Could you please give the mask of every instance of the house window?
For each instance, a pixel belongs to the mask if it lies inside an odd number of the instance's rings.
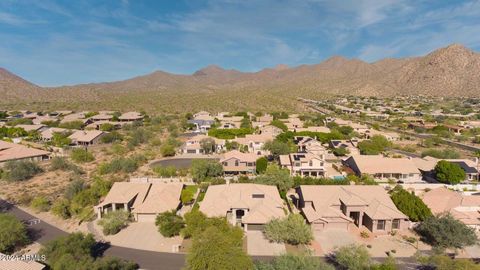
[[[227,166],[228,164],[228,162],[223,162],[223,164],[222,162],[223,166]]]
[[[385,220],[378,220],[377,223],[377,230],[385,230]]]
[[[313,165],[313,161],[309,161],[309,166],[312,167]]]
[[[392,224],[392,229],[400,229],[400,219],[393,219]]]
[[[239,166],[239,161],[237,160],[235,160],[235,166]]]
[[[265,198],[265,195],[263,194],[252,194],[252,198]]]

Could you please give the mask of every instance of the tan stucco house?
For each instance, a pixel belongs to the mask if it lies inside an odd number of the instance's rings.
[[[330,229],[339,229],[348,230],[350,226],[364,227],[372,232],[381,234],[389,232],[393,230],[400,230],[407,229],[409,225],[408,217],[398,210],[383,187],[379,186],[369,186],[341,185],[337,186],[323,185],[302,185],[297,188],[298,199],[297,206],[315,231],[320,231]]]
[[[233,150],[223,154],[222,158],[220,160],[221,165],[222,163],[223,169],[225,174],[244,174],[255,173],[256,169],[256,161],[258,158],[258,156],[252,153],[243,153],[237,150]]]
[[[263,230],[265,224],[275,218],[282,218],[286,216],[286,212],[284,209],[284,203],[280,196],[276,186],[240,183],[238,184],[212,185],[208,189],[203,200],[200,204],[200,211],[209,217],[226,217],[228,222],[234,225],[242,226],[245,231]]]

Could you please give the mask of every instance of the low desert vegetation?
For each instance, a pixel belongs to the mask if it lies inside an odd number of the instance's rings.
[[[123,228],[127,227],[131,219],[130,214],[129,212],[122,210],[115,210],[117,211],[112,211],[105,214],[104,215],[101,220],[98,221],[98,225],[102,226],[102,230],[105,235],[111,235],[116,234],[122,230]]]
[[[76,148],[71,151],[70,158],[74,161],[78,163],[86,163],[91,162],[95,160],[95,158],[93,154],[87,150],[82,148]]]
[[[161,235],[165,237],[171,237],[175,236],[180,235],[181,230],[185,227],[185,223],[182,217],[177,215],[175,210],[172,210],[172,211],[161,213],[156,217],[156,221],[155,223]]]
[[[103,256],[105,257],[97,257],[96,246],[97,244],[92,234],[74,233],[67,236],[60,237],[54,240],[49,242],[40,250],[39,254],[45,255],[49,267],[53,270],[80,269],[93,269],[97,270],[112,269],[133,270],[138,269],[138,265],[136,263],[113,257]]]
[[[32,178],[36,175],[41,173],[44,171],[36,162],[28,161],[8,161],[1,171],[1,178],[5,180],[14,182],[19,181],[24,181]]]
[[[17,249],[22,247],[30,242],[28,237],[27,230],[26,226],[14,216],[10,214],[6,214],[0,213],[0,253],[11,254]]]
[[[265,235],[269,240],[280,243],[285,243],[294,245],[305,244],[309,244],[313,239],[313,234],[311,229],[302,216],[298,214],[291,214],[287,217],[282,219],[274,219],[269,222],[265,226],[264,231]]]
[[[335,270],[334,266],[328,264],[321,259],[322,258],[312,256],[308,254],[289,254],[287,253],[274,258],[271,262],[256,261],[254,265],[254,270]]]

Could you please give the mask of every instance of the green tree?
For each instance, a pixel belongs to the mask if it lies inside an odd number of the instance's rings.
[[[64,219],[67,219],[71,217],[70,206],[69,201],[66,199],[59,199],[54,202],[51,208],[52,213],[55,215]]]
[[[276,158],[278,158],[279,155],[282,155],[289,154],[291,151],[289,144],[278,140],[275,140],[271,141],[266,141],[263,147],[264,150],[270,151],[271,155],[272,155]]]
[[[261,157],[256,160],[256,170],[257,174],[261,174],[265,172],[267,168],[268,164],[268,160],[264,157]]]
[[[339,148],[334,148],[333,151],[332,151],[335,156],[347,156],[345,155],[349,154],[349,150],[345,147],[337,147]]]
[[[429,217],[417,227],[417,231],[424,239],[427,242],[433,246],[442,249],[453,248],[458,249],[475,244],[478,241],[477,236],[474,230],[466,225],[462,222],[454,218],[450,213]]]
[[[457,184],[465,180],[466,176],[466,174],[464,170],[457,164],[443,160],[440,160],[436,165],[434,169],[436,179],[441,182],[443,183],[452,184]]]
[[[134,270],[138,269],[138,265],[136,263],[129,261],[113,257],[103,257],[98,259],[97,259],[94,264],[92,269],[95,270]]]
[[[59,147],[63,147],[68,146],[72,143],[72,141],[69,137],[71,134],[71,132],[54,132],[52,135],[51,143],[55,146]]]
[[[203,138],[205,139],[201,139],[199,143],[200,143],[200,146],[203,151],[204,154],[210,154],[214,152],[216,147],[215,140],[212,138]]]
[[[193,202],[195,196],[198,189],[198,186],[194,185],[188,185],[182,190],[181,195],[181,200],[182,204],[189,204]]]
[[[286,243],[294,245],[303,244],[309,244],[313,239],[313,234],[311,229],[309,225],[305,223],[304,218],[299,214],[292,214],[287,217],[282,219],[274,219],[270,221],[266,224],[264,229],[265,235],[269,240],[280,243]]]
[[[392,200],[398,209],[403,213],[408,216],[410,220],[415,222],[422,221],[431,216],[432,216],[432,212],[424,202],[418,197],[413,193],[411,193],[405,190],[399,185],[392,190],[390,195]]]
[[[194,236],[191,250],[187,256],[186,261],[186,269],[191,270],[203,270],[207,269],[212,270],[222,270],[226,269],[235,270],[246,270],[253,269],[253,264],[251,258],[242,250],[243,240],[243,232],[239,227],[224,226],[220,228],[213,226],[209,226],[203,231]]]
[[[177,215],[175,210],[172,210],[172,211],[161,213],[156,217],[156,221],[155,223],[158,228],[159,232],[165,237],[172,237],[180,234],[181,230],[184,228],[185,224],[182,217]]]
[[[27,234],[27,229],[24,224],[20,221],[14,216],[10,214],[6,214],[0,213],[0,253],[6,253],[10,254],[17,248],[27,244],[29,241]]]
[[[122,229],[128,226],[128,224],[130,221],[130,214],[126,211],[122,210],[119,210],[115,211],[109,212],[103,216],[101,220],[98,221],[98,224],[103,227],[103,233],[106,235],[110,235],[118,233]]]
[[[284,196],[288,190],[293,187],[294,183],[292,178],[288,169],[281,169],[278,165],[274,164],[269,164],[264,174],[257,176],[255,180],[256,183],[261,184],[272,185],[277,186],[282,196]]]
[[[335,260],[339,266],[343,269],[354,270],[366,270],[371,268],[372,264],[370,255],[368,251],[364,246],[352,244],[348,246],[344,246],[338,249],[335,253]]]
[[[84,124],[84,122],[83,121],[75,120],[76,121],[72,121],[61,123],[58,126],[58,127],[68,129],[79,130],[83,128]]]
[[[191,173],[193,180],[197,182],[201,182],[209,178],[220,176],[223,174],[223,166],[219,163],[213,160],[203,159],[196,159],[192,161],[191,169]]]
[[[377,155],[383,152],[389,147],[391,146],[391,142],[388,141],[384,136],[380,135],[373,135],[369,140],[365,140],[358,143],[358,147],[360,150],[361,154],[368,155]]]

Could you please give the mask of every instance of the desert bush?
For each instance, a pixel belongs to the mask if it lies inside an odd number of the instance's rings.
[[[0,213],[0,253],[6,253],[10,254],[12,252],[17,248],[22,246],[28,243],[29,239],[27,235],[27,229],[25,225],[14,216],[10,214],[4,214]]]
[[[175,210],[172,210],[172,211],[161,213],[156,217],[156,221],[155,223],[158,228],[159,232],[165,237],[172,237],[180,234],[181,230],[184,228],[185,224],[182,217],[177,215]]]
[[[309,244],[313,239],[313,234],[311,229],[309,225],[305,223],[304,219],[301,215],[297,214],[292,214],[287,217],[283,219],[274,219],[267,223],[264,228],[265,236],[270,240],[275,242],[293,244],[291,245],[305,244]]]
[[[100,221],[98,221],[98,224],[104,228],[102,230],[105,235],[110,235],[118,233],[120,230],[128,226],[128,224],[130,221],[130,215],[128,212],[121,210],[116,210],[118,211],[113,211],[108,213],[104,215]]]
[[[71,217],[70,206],[69,201],[65,199],[59,199],[54,202],[51,208],[51,212],[55,215],[64,219],[67,219]]]
[[[38,212],[45,212],[49,211],[50,207],[50,201],[46,198],[42,196],[38,196],[31,201],[30,206]]]
[[[5,166],[2,174],[2,178],[8,181],[22,181],[30,179],[44,170],[36,163],[31,161],[25,161],[19,160],[21,161],[11,161],[7,162]]]
[[[76,148],[74,149],[73,149],[70,156],[73,161],[80,163],[85,163],[90,162],[95,160],[95,158],[92,153],[82,148]]]

